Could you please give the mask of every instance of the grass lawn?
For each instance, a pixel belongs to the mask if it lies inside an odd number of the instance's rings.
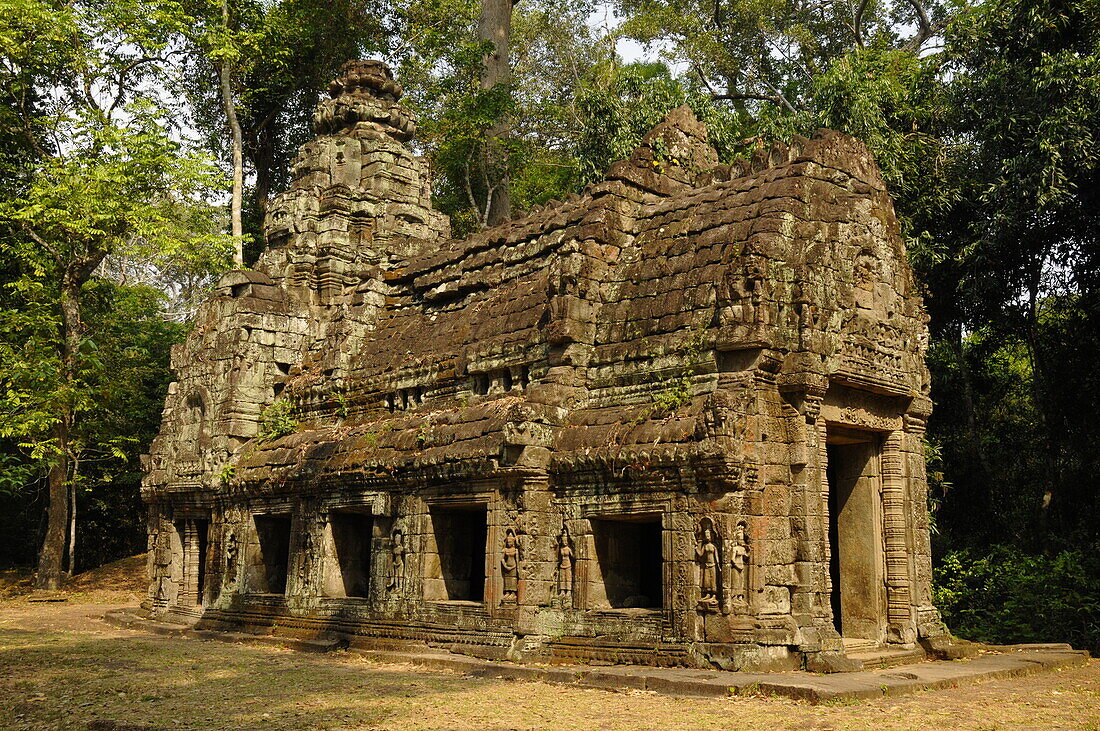
[[[472,678],[402,665],[373,663],[348,652],[316,655],[269,647],[163,637],[109,626],[100,619],[109,606],[106,602],[124,590],[116,586],[99,595],[94,588],[75,592],[66,603],[29,603],[21,598],[0,599],[0,728],[157,729],[250,728],[291,729],[627,729],[680,728],[691,729],[1100,728],[1100,661],[1058,672],[877,701],[816,706],[775,698],[679,699],[643,692],[614,692],[537,683]]]

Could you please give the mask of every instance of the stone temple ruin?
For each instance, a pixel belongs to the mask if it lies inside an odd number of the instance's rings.
[[[719,164],[704,127],[686,107],[675,110],[598,184],[461,241],[450,238],[448,218],[431,208],[427,163],[405,147],[416,126],[388,69],[377,61],[349,63],[313,116],[317,135],[295,158],[292,187],[272,204],[266,226],[267,248],[254,270],[227,273],[172,359],[174,377],[143,489],[150,520],[152,614],[199,621],[198,627],[343,639],[356,645],[417,643],[485,657],[548,662],[618,662],[740,669],[851,669],[845,648],[916,648],[946,632],[933,605],[922,437],[931,406],[925,365],[926,321],[886,186],[863,144],[830,130],[767,149],[736,165]]]

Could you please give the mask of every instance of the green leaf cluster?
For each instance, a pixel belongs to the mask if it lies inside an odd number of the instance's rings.
[[[954,633],[966,639],[994,643],[1065,642],[1094,653],[1100,651],[1100,561],[1093,551],[1067,550],[1050,555],[1030,554],[1006,545],[995,545],[983,551],[973,549],[948,553],[934,571],[934,601]]]
[[[261,441],[271,441],[293,433],[299,425],[293,405],[288,400],[278,400],[261,411],[259,419],[260,425],[259,433],[257,438]]]

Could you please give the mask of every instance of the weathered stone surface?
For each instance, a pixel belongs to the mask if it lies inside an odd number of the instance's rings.
[[[463,240],[450,239],[447,218],[431,208],[428,166],[405,147],[416,126],[388,69],[376,62],[352,62],[313,119],[318,137],[300,148],[289,189],[270,204],[265,251],[253,272],[229,272],[200,312],[194,332],[172,355],[174,378],[142,492],[150,508],[151,611],[197,621],[200,628],[275,632],[320,640],[365,636],[384,642],[417,642],[489,658],[781,669],[852,646],[909,648],[944,631],[931,596],[921,437],[931,404],[923,361],[926,321],[887,191],[869,153],[858,141],[831,131],[758,151],[750,162],[720,166],[703,126],[686,107],[675,110],[597,185]]]

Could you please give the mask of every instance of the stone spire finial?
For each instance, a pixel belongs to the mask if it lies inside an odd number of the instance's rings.
[[[399,84],[393,80],[392,70],[384,63],[376,60],[353,60],[345,63],[341,69],[341,75],[329,84],[329,94],[333,99],[345,94],[367,94],[389,101],[397,101],[403,96],[403,91]]]
[[[406,141],[414,136],[417,124],[412,114],[399,103],[403,92],[388,66],[382,62],[374,60],[354,60],[345,63],[341,70],[341,75],[329,85],[330,99],[321,100],[313,117],[313,128],[317,135],[338,134],[352,130],[361,123],[373,123],[378,125],[389,135],[401,141]]]

